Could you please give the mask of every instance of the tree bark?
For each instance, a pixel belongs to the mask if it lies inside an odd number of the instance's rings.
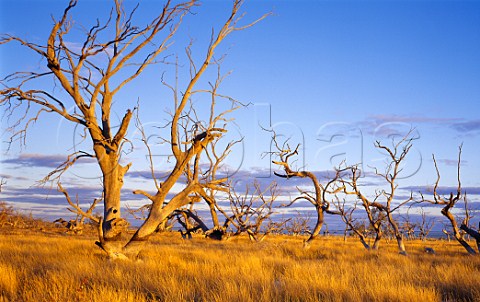
[[[379,250],[379,245],[383,234],[382,231],[377,231],[376,234],[373,246],[372,247],[373,250]]]
[[[209,209],[212,220],[214,230],[215,229],[219,229],[219,227],[220,227],[217,213],[215,209],[215,204],[213,203],[208,202]]]
[[[119,164],[119,157],[116,152],[108,152],[104,146],[99,146],[94,144],[94,150],[102,173],[102,177],[104,204],[104,215],[99,226],[99,240],[96,244],[102,248],[111,258],[116,258],[123,245],[122,240],[122,234],[127,230],[128,222],[121,217],[121,190],[123,186],[125,173],[129,170],[130,165],[123,166]]]
[[[476,255],[476,251],[468,244],[460,233],[455,233],[455,237],[457,241],[461,244],[470,255]]]
[[[480,254],[480,235],[479,231],[477,231],[471,228],[464,224],[462,224],[460,228],[473,238],[476,240],[477,249],[479,252]],[[470,254],[474,254],[472,253],[469,251]],[[479,225],[480,227],[480,222]]]
[[[317,221],[315,226],[311,234],[304,244],[304,247],[307,248],[310,246],[311,241],[312,241],[317,237],[320,232],[324,222],[324,212],[322,207],[317,207]]]
[[[359,236],[360,241],[364,247],[365,249],[370,250],[370,248],[369,244],[366,243],[365,238],[363,235],[361,236]]]
[[[111,171],[104,175],[103,185],[104,199],[105,199],[104,204],[105,205],[104,212],[104,222],[103,227],[104,235],[104,239],[109,240],[114,240],[118,237],[120,237],[123,226],[126,222],[121,217],[121,190],[123,186],[123,178],[128,166],[124,167],[118,164],[111,170]]]
[[[450,222],[456,239],[465,249],[470,255],[475,255],[476,253],[474,249],[466,242],[459,230],[458,225],[455,218],[451,212],[450,211],[453,205],[453,203],[449,203],[443,208],[441,212]]]
[[[400,232],[398,226],[395,222],[392,216],[391,212],[388,212],[387,217],[390,224],[393,229],[395,238],[396,238],[397,243],[399,252],[402,255],[407,256],[407,254],[403,240],[402,234]]]

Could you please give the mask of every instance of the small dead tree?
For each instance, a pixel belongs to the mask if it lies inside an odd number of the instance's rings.
[[[465,232],[477,240],[477,248],[480,252],[480,236],[479,231],[474,229],[469,226],[469,222],[470,216],[468,211],[466,195],[462,195],[462,188],[460,176],[462,145],[460,145],[458,154],[457,175],[457,188],[456,192],[452,192],[447,196],[443,196],[437,192],[440,180],[440,174],[434,154],[432,156],[436,171],[437,177],[433,190],[433,199],[426,199],[421,192],[421,202],[426,202],[437,205],[442,205],[443,207],[441,211],[442,215],[448,219],[454,237],[464,248],[470,255],[475,255],[477,253],[464,238]],[[457,219],[452,212],[455,206],[463,197],[465,204],[465,218],[459,227]],[[449,238],[449,232],[445,228],[443,231]]]
[[[400,227],[402,233],[406,234],[407,241],[408,240],[412,240],[416,239],[416,237],[415,232],[418,227],[418,224],[413,222],[410,216],[409,211],[411,209],[410,207],[407,211],[406,215],[402,216],[403,220],[403,221]]]
[[[12,206],[8,205],[6,202],[0,201],[0,227],[9,226],[14,226],[14,223],[12,223],[12,218],[17,215],[16,214]]]
[[[202,230],[206,227],[202,220],[198,217],[197,213],[194,212],[193,207],[194,203],[192,203],[189,208],[179,209],[175,211],[172,215],[176,218],[176,222],[183,228],[178,231],[181,233],[183,239],[192,239],[192,234],[198,232],[196,231]]]
[[[443,232],[447,238],[447,241],[450,242],[451,240],[451,232],[446,229],[448,228],[444,227],[442,230],[442,234]]]
[[[354,214],[357,209],[358,204],[358,200],[355,200],[352,207],[348,208],[346,206],[346,199],[340,200],[339,196],[335,196],[335,200],[333,203],[345,225],[344,240],[348,232],[353,232],[359,239],[365,249],[370,250],[371,248],[367,241],[367,237],[368,233],[364,223],[357,220],[359,219],[354,217]],[[374,217],[369,208],[367,211],[367,217],[372,218],[373,223],[371,225],[376,227],[375,232],[377,236],[376,238],[380,238],[381,234],[380,221],[375,220]],[[377,243],[379,239],[375,241]],[[378,247],[378,245],[375,246]]]
[[[230,211],[227,211],[217,204],[216,205],[217,209],[222,213],[225,218],[224,229],[233,228],[234,232],[230,237],[234,237],[246,232],[252,242],[261,242],[270,234],[276,231],[284,225],[287,221],[273,222],[271,217],[274,212],[274,204],[278,195],[278,184],[274,182],[263,190],[258,182],[254,182],[252,193],[250,185],[246,185],[245,193],[239,194],[232,185],[229,194]]]
[[[363,225],[359,224],[354,224],[351,218],[353,216],[353,212],[357,207],[357,200],[353,209],[348,212],[343,207],[341,208],[342,218],[352,230],[359,238],[363,246],[368,250],[372,249],[374,250],[378,250],[380,242],[383,236],[384,231],[383,229],[383,225],[385,218],[384,212],[377,209],[383,208],[381,204],[377,203],[377,198],[374,199],[372,203],[360,190],[358,183],[358,180],[361,176],[361,171],[357,165],[350,167],[350,179],[346,181],[345,177],[341,180],[343,184],[344,193],[348,195],[356,195],[357,199],[360,200],[362,206],[365,211],[367,220],[371,229],[375,235],[373,247],[367,244],[364,232],[360,229]],[[351,187],[352,191],[348,191],[347,187]]]
[[[311,218],[310,216],[306,216],[303,214],[297,211],[296,215],[285,223],[285,227],[286,233],[295,236],[310,234],[311,234],[311,232],[309,226]]]
[[[388,157],[385,169],[382,171],[375,167],[375,175],[386,182],[386,189],[377,189],[372,199],[362,192],[358,181],[361,175],[361,171],[355,166],[350,167],[350,180],[342,180],[344,185],[344,193],[355,196],[360,200],[365,211],[370,225],[376,232],[376,236],[373,249],[378,249],[379,242],[383,234],[382,223],[386,221],[385,227],[389,227],[396,239],[398,247],[399,253],[403,255],[407,255],[399,225],[393,215],[398,209],[414,199],[412,194],[406,200],[395,202],[396,190],[398,186],[397,182],[400,174],[403,170],[401,166],[412,146],[412,142],[415,138],[411,137],[412,130],[397,142],[392,137],[392,147],[387,146],[378,141],[375,142],[375,147],[387,153]],[[374,216],[374,210],[378,212]]]
[[[72,220],[68,221],[62,219],[58,219],[53,223],[58,223],[62,225],[67,228],[67,232],[72,232],[75,234],[80,234],[83,232],[85,220],[87,217],[93,223],[99,227],[100,219],[92,214],[97,204],[104,198],[96,198],[85,212],[80,207],[78,196],[77,195],[75,204],[68,193],[59,182],[58,184],[58,191],[63,193],[67,201],[71,208],[67,208],[69,211],[76,214],[76,218]]]
[[[5,184],[6,186],[7,182],[4,178],[1,178],[0,183],[0,193],[2,192],[2,188],[4,187]]]
[[[419,237],[422,241],[426,241],[427,238],[431,231],[435,225],[435,219],[433,218],[429,218],[423,208],[421,208],[421,221],[418,225],[419,233]]]

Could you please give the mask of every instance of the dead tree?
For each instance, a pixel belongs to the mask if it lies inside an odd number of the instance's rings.
[[[195,233],[200,227],[199,225],[195,225],[195,224],[187,214],[189,210],[188,209],[184,211],[178,210],[174,212],[175,214],[176,220],[182,227],[185,231],[184,232],[181,228],[179,231],[181,234],[183,239],[192,239],[192,233]]]
[[[434,155],[432,155],[437,175],[437,179],[433,189],[433,200],[425,198],[421,192],[421,202],[426,202],[437,205],[442,205],[443,207],[441,211],[442,215],[448,219],[454,237],[465,249],[470,255],[474,255],[477,253],[464,238],[465,232],[477,240],[477,248],[480,252],[480,236],[479,231],[469,227],[469,221],[470,217],[467,206],[466,195],[462,195],[462,188],[460,176],[462,146],[459,146],[457,169],[457,188],[456,192],[452,192],[447,196],[443,196],[437,192],[440,180],[440,174],[436,160]],[[452,211],[457,203],[457,202],[463,198],[465,203],[465,218],[459,228],[457,218],[453,215]],[[443,231],[449,238],[449,232],[444,229]]]
[[[122,89],[130,84],[151,64],[162,63],[160,56],[169,46],[184,18],[199,1],[193,0],[174,4],[169,0],[160,8],[157,16],[141,27],[134,24],[135,7],[130,13],[125,11],[121,0],[116,0],[110,15],[105,23],[98,22],[85,30],[84,41],[75,41],[74,35],[70,35],[74,23],[70,21],[70,14],[77,4],[77,0],[71,0],[61,17],[56,20],[43,46],[12,35],[2,35],[0,44],[17,42],[44,60],[48,72],[18,71],[5,77],[1,82],[2,87],[0,103],[5,109],[6,114],[12,121],[18,111],[19,117],[9,126],[12,133],[10,142],[18,141],[25,142],[27,129],[45,112],[59,115],[68,121],[85,129],[85,135],[92,145],[93,152],[79,151],[69,155],[66,161],[46,177],[43,181],[58,180],[65,171],[79,160],[86,157],[95,158],[102,174],[104,213],[99,222],[99,246],[111,257],[125,258],[125,254],[136,255],[139,247],[174,210],[190,202],[190,194],[200,185],[193,181],[167,203],[165,199],[189,162],[202,152],[211,142],[221,136],[225,130],[210,126],[190,137],[188,141],[180,141],[179,128],[186,106],[197,91],[197,84],[214,60],[214,53],[218,45],[232,32],[248,28],[266,16],[244,26],[237,26],[243,15],[238,14],[243,1],[235,0],[230,15],[218,32],[213,32],[204,58],[199,66],[195,66],[190,47],[185,50],[191,67],[191,76],[182,92],[174,88],[174,109],[171,120],[169,141],[175,162],[174,168],[161,186],[157,183],[157,193],[152,195],[141,191],[134,191],[147,197],[152,203],[148,217],[126,246],[121,238],[128,221],[122,218],[120,199],[124,176],[131,164],[123,166],[119,162],[134,109],[135,103],[127,110],[118,126],[112,125],[114,101]],[[58,94],[41,88],[41,81],[46,78],[53,79],[62,91]],[[81,44],[80,50],[72,46],[72,40]],[[181,150],[182,143],[188,145],[188,151]]]
[[[301,196],[296,197],[288,206],[293,205],[296,201],[304,199],[311,203],[316,208],[317,220],[314,229],[308,238],[304,243],[304,247],[308,248],[313,240],[317,237],[321,230],[324,223],[325,214],[339,214],[339,213],[330,209],[330,203],[327,199],[327,194],[336,194],[337,192],[333,188],[334,184],[338,179],[342,171],[338,170],[333,178],[328,181],[326,185],[322,185],[315,174],[309,171],[298,171],[291,168],[289,160],[294,156],[298,155],[298,151],[299,145],[292,151],[287,142],[285,142],[281,146],[277,140],[276,133],[272,131],[272,139],[275,149],[276,150],[271,153],[279,159],[272,162],[282,168],[284,173],[273,172],[278,177],[289,179],[294,177],[310,179],[314,188],[313,192],[297,188]]]
[[[375,167],[375,175],[385,181],[386,185],[386,189],[377,189],[372,199],[363,193],[358,182],[362,172],[355,166],[350,167],[350,180],[343,180],[344,188],[344,193],[356,196],[360,201],[366,213],[370,226],[376,231],[376,236],[373,249],[378,249],[379,243],[384,232],[382,224],[385,222],[385,227],[389,227],[396,239],[398,247],[399,253],[403,255],[407,255],[399,225],[393,215],[395,211],[404,205],[413,200],[412,194],[406,200],[395,202],[395,196],[398,186],[397,181],[402,170],[401,166],[412,146],[412,141],[416,138],[410,137],[412,130],[397,142],[392,139],[392,147],[387,146],[378,141],[375,142],[375,147],[388,153],[388,158],[384,172]]]
[[[151,167],[152,177],[156,191],[155,195],[141,190],[135,190],[133,194],[140,194],[148,198],[151,203],[148,217],[125,246],[121,247],[121,254],[131,254],[136,255],[143,244],[158,227],[162,223],[167,219],[172,212],[186,205],[201,201],[198,192],[206,188],[219,191],[225,189],[216,181],[202,182],[200,176],[200,169],[201,157],[209,145],[220,139],[227,131],[226,127],[227,123],[226,115],[237,109],[240,103],[230,97],[219,94],[218,87],[224,77],[217,71],[217,81],[208,89],[198,89],[197,84],[209,66],[216,66],[222,62],[214,58],[215,49],[230,33],[247,28],[252,26],[267,16],[265,15],[255,21],[239,28],[237,24],[243,16],[238,14],[243,1],[235,0],[230,16],[217,34],[212,36],[205,58],[198,67],[192,58],[190,45],[185,50],[190,63],[191,77],[184,91],[179,91],[177,81],[174,86],[164,82],[162,83],[172,91],[174,103],[171,120],[168,124],[170,135],[166,140],[171,148],[174,167],[168,175],[161,181],[155,177],[153,158],[144,135],[143,140],[148,149]],[[196,116],[191,97],[198,94],[207,94],[210,101],[209,117],[203,126],[201,120],[191,120]],[[187,176],[182,190],[173,197],[167,201],[167,195],[186,173]],[[229,101],[231,106],[223,111],[216,112],[216,105],[219,98]],[[185,133],[188,124],[194,126],[192,131]],[[110,254],[109,247],[100,242],[99,244]],[[136,126],[142,130],[141,122]]]
[[[410,207],[405,216],[402,216],[403,220],[403,222],[400,227],[402,233],[406,234],[407,241],[408,240],[412,240],[416,239],[416,237],[415,232],[418,226],[418,224],[413,222],[411,218],[410,217],[409,213]]]
[[[66,227],[68,232],[72,232],[75,234],[80,234],[83,232],[84,224],[86,218],[90,219],[95,225],[99,226],[100,220],[99,218],[93,215],[93,211],[98,203],[103,199],[101,198],[95,199],[86,211],[83,211],[80,206],[78,197],[77,195],[75,204],[71,199],[68,193],[63,187],[59,181],[58,183],[58,191],[64,194],[67,201],[71,208],[67,208],[69,211],[76,214],[76,218],[67,222],[60,218],[53,222],[58,223]]]
[[[17,215],[16,214],[12,206],[8,205],[6,202],[0,201],[0,227],[7,226],[14,226],[14,223],[11,222],[12,218]]]
[[[310,216],[306,216],[301,213],[297,211],[297,213],[294,217],[290,219],[285,223],[285,227],[286,233],[295,236],[310,234],[311,234],[311,232],[309,226],[311,218]]]
[[[442,231],[446,236],[447,237],[447,241],[450,242],[451,240],[451,233],[445,228],[443,228]]]
[[[371,248],[367,241],[367,235],[366,229],[364,223],[359,223],[357,218],[354,218],[354,214],[357,209],[358,204],[358,200],[354,201],[353,207],[347,208],[346,205],[346,199],[341,200],[336,195],[333,204],[337,210],[342,220],[345,224],[345,230],[344,239],[346,239],[347,232],[353,232],[359,239],[365,249],[370,250]],[[367,216],[372,218],[373,223],[370,224],[376,227],[375,232],[377,236],[376,238],[380,238],[381,234],[380,221],[374,220],[373,215],[368,208],[367,212]],[[378,244],[374,247],[378,249]],[[374,242],[377,243],[379,239]]]
[[[3,178],[1,178],[0,183],[0,194],[2,191],[3,186],[7,184],[7,181]]]
[[[66,228],[66,233],[81,234],[82,234],[83,230],[83,226],[78,225],[78,221],[74,219],[67,221],[62,218],[56,219],[53,223],[58,226],[62,226],[62,227]]]
[[[192,78],[187,90],[190,96],[178,90],[178,82],[173,85],[163,82],[166,87],[170,89],[174,96],[175,108],[172,112],[171,120],[167,125],[170,129],[170,138],[158,137],[162,141],[171,146],[171,157],[174,163],[174,169],[162,178],[157,178],[155,174],[155,165],[147,133],[137,114],[135,121],[137,129],[147,150],[149,159],[151,176],[157,193],[151,194],[141,190],[136,190],[132,193],[145,195],[151,203],[141,208],[148,209],[148,215],[144,223],[134,236],[128,246],[129,250],[135,250],[138,245],[135,241],[143,241],[143,237],[148,237],[153,227],[157,230],[173,218],[184,228],[186,233],[182,234],[182,237],[189,237],[192,230],[188,224],[189,218],[199,222],[199,227],[208,235],[210,235],[209,229],[193,211],[193,204],[200,202],[202,198],[212,205],[216,204],[215,195],[217,191],[228,192],[228,187],[225,183],[228,178],[215,178],[217,166],[229,153],[227,148],[222,158],[213,164],[208,171],[202,171],[202,158],[209,149],[214,149],[216,144],[222,139],[227,132],[228,120],[226,116],[244,105],[239,102],[217,92],[218,87],[224,78],[220,71],[221,60],[214,60],[213,55],[213,50],[228,33],[233,30],[235,16],[232,12],[232,19],[222,28],[216,40],[212,40],[207,58],[200,67],[196,66],[191,57],[191,47],[187,46],[186,53],[190,60],[191,70],[197,70],[197,74],[192,74]],[[193,94],[210,94],[210,110],[206,122],[201,120],[189,97]],[[211,85],[209,90],[193,90],[198,78],[208,66],[217,66],[217,80]],[[184,184],[183,190],[168,201],[165,198],[174,185]],[[230,103],[229,107],[223,111],[216,112],[216,105],[220,98]],[[157,213],[157,218],[149,223],[153,213]],[[235,6],[235,15],[239,7]],[[187,211],[184,206],[191,206]]]
[[[185,208],[176,210],[173,214],[174,217],[176,217],[176,221],[182,226],[183,230],[179,230],[185,240],[186,235],[190,239],[192,238],[191,234],[196,233],[200,231],[207,235],[208,231],[208,228],[199,216],[193,209],[193,202],[189,208]]]
[[[376,203],[377,197],[372,203],[360,190],[358,180],[361,176],[361,171],[356,165],[350,167],[350,171],[349,180],[342,178],[344,193],[348,195],[356,195],[358,201],[360,201],[362,206],[365,211],[366,217],[370,227],[374,234],[375,238],[372,246],[366,242],[364,232],[358,228],[361,226],[352,222],[353,211],[357,208],[357,201],[354,203],[355,205],[350,213],[342,207],[341,210],[343,220],[359,238],[363,246],[368,250],[372,249],[374,250],[378,250],[380,242],[383,236],[383,225],[385,218],[384,212],[377,208],[383,208],[381,204]],[[347,187],[351,187],[352,191],[348,191]]]
[[[421,221],[418,225],[419,233],[419,237],[422,241],[426,241],[427,238],[429,234],[435,225],[435,221],[434,218],[428,218],[428,217],[423,208],[421,208]]]
[[[461,224],[460,229],[473,238],[476,242],[478,252],[480,253],[480,220],[479,222],[477,230],[470,226],[469,221],[470,223],[471,216],[470,211],[468,207],[468,201],[466,193],[464,196],[465,213],[465,217]]]
[[[273,222],[271,217],[274,212],[274,205],[275,201],[278,196],[278,187],[275,182],[271,183],[267,188],[262,189],[259,183],[255,182],[253,185],[253,191],[250,192],[251,186],[246,184],[245,192],[239,193],[231,186],[228,199],[230,207],[229,212],[216,203],[216,207],[225,218],[223,229],[233,228],[234,231],[230,238],[246,233],[252,242],[261,242],[270,234],[283,227],[288,221]]]
[[[114,101],[120,91],[140,75],[148,66],[157,62],[157,57],[166,50],[181,23],[183,17],[188,13],[196,1],[190,1],[173,5],[168,1],[152,21],[143,26],[136,26],[133,21],[136,8],[130,12],[126,12],[120,0],[116,0],[107,21],[103,24],[98,21],[86,31],[80,49],[73,46],[71,34],[75,29],[70,15],[77,4],[77,0],[71,0],[60,18],[56,20],[44,45],[38,45],[17,36],[3,35],[0,44],[16,42],[42,59],[48,70],[44,72],[20,71],[6,76],[1,82],[2,86],[0,103],[12,118],[17,111],[20,117],[9,128],[12,132],[10,143],[17,141],[25,143],[28,128],[44,113],[58,114],[67,121],[83,128],[87,138],[91,141],[93,152],[78,151],[69,155],[65,162],[45,177],[43,181],[58,180],[65,171],[79,160],[86,157],[95,158],[101,171],[104,201],[104,216],[102,222],[103,241],[117,241],[121,231],[116,227],[127,223],[121,216],[120,196],[124,176],[131,165],[121,166],[119,160],[132,115],[133,105],[124,115],[119,126],[114,128],[112,113]],[[61,92],[57,93],[42,88],[42,79],[53,79]],[[130,69],[130,74],[123,72]],[[131,66],[136,66],[132,71]]]
[[[211,143],[205,151],[206,162],[201,172],[196,174],[188,173],[190,169],[187,170],[186,177],[191,178],[197,177],[197,179],[203,186],[196,192],[206,203],[208,205],[209,211],[213,226],[209,228],[203,223],[202,229],[207,238],[222,240],[226,234],[226,228],[220,224],[220,222],[217,211],[218,207],[217,199],[218,193],[231,195],[231,185],[232,181],[229,181],[228,171],[219,177],[219,170],[223,167],[224,161],[231,152],[234,146],[241,142],[242,139],[238,140],[231,140],[226,146],[222,148],[218,146],[218,140]],[[218,87],[218,81],[214,87]],[[200,220],[198,216],[196,220]]]

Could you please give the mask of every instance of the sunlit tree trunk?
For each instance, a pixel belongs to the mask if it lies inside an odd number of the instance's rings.
[[[397,242],[399,253],[406,256],[407,254],[403,240],[403,237],[399,230],[399,228],[397,224],[393,218],[391,213],[389,212],[387,215],[388,221],[392,228]]]
[[[317,221],[314,228],[311,233],[307,240],[304,243],[304,247],[307,248],[309,247],[311,243],[319,234],[321,230],[324,223],[324,212],[322,208],[321,207],[317,207]]]

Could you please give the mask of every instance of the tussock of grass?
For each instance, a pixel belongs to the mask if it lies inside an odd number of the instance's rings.
[[[279,236],[259,244],[252,244],[243,238],[233,242],[214,242],[201,238],[184,241],[175,234],[163,234],[156,237],[138,262],[109,261],[92,243],[93,238],[27,234],[22,236],[0,235],[0,301],[480,301],[480,257],[467,256],[456,244],[442,241],[431,241],[426,244],[436,249],[436,256],[423,253],[426,242],[409,242],[409,257],[397,255],[395,243],[385,244],[379,252],[367,252],[353,239],[345,242],[339,238],[319,238],[308,251],[302,248],[302,238]]]

